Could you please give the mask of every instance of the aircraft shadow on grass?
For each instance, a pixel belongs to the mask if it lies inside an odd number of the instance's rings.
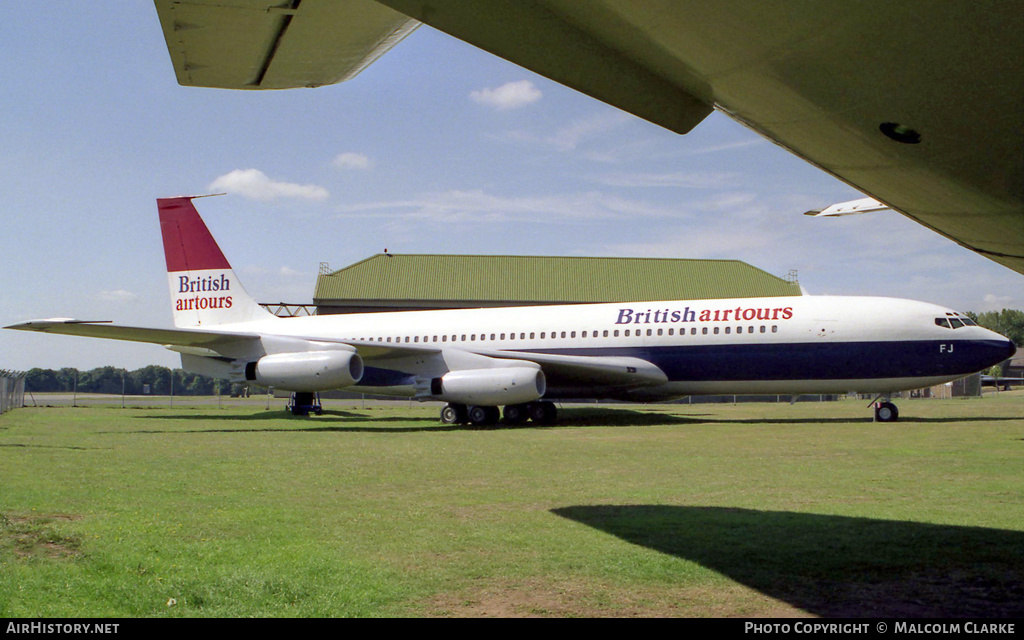
[[[637,505],[605,506],[572,506],[551,510],[554,514],[611,534],[628,542],[698,563],[762,593],[807,612],[824,617],[1016,617],[1024,616],[1024,532],[841,516],[714,507]]]
[[[366,432],[389,433],[470,431],[510,429],[537,429],[603,427],[636,427],[666,425],[690,425],[709,422],[699,416],[681,416],[630,410],[568,409],[561,413],[557,425],[540,425],[530,422],[517,425],[499,424],[481,427],[468,424],[442,425],[437,417],[405,417],[368,415],[363,413],[333,410],[325,410],[322,415],[305,417],[287,415],[280,411],[269,411],[262,413],[226,413],[218,415],[180,413],[147,415],[144,419],[180,421],[199,421],[215,423],[256,423],[285,421],[287,425],[262,428],[197,428],[190,432],[262,432],[266,431],[325,432]],[[393,423],[402,423],[395,426],[387,426]]]
[[[261,413],[231,413],[198,415],[189,413],[157,414],[146,416],[147,419],[221,422],[258,422],[271,421],[308,422],[308,428],[287,430],[314,431],[390,431],[399,432],[422,431],[455,431],[510,428],[502,423],[489,427],[478,427],[471,425],[442,425],[436,417],[405,417],[370,415],[366,413],[340,410],[325,410],[322,415],[309,417],[291,416],[280,410],[271,410]],[[797,418],[782,419],[768,418],[726,419],[711,413],[694,412],[683,415],[665,413],[657,409],[641,410],[604,407],[572,407],[561,410],[557,425],[548,426],[527,422],[513,428],[600,427],[631,427],[676,425],[725,424],[809,424],[838,425],[871,423],[871,417]],[[906,417],[900,420],[906,423],[925,423],[1020,420],[1014,417],[924,418]],[[403,425],[390,428],[383,425],[400,421]]]

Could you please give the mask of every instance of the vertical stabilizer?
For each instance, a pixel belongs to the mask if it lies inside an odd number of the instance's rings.
[[[192,197],[157,199],[169,283],[174,324],[178,327],[198,327],[240,322],[275,317],[255,302],[244,290],[222,252],[192,203]]]

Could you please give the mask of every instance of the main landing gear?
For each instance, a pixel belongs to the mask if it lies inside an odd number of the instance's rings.
[[[308,416],[311,412],[317,415],[322,415],[322,406],[317,393],[307,392],[296,392],[292,394],[289,405],[286,408],[294,415]]]
[[[469,406],[461,404],[449,403],[441,410],[440,419],[445,424],[469,424],[479,427],[493,426],[498,423],[501,417],[498,407]],[[538,401],[523,404],[507,405],[504,409],[504,422],[511,426],[518,425],[530,420],[537,424],[553,424],[557,417],[557,409],[551,401]]]
[[[889,395],[886,395],[884,401],[880,402],[878,400],[881,396],[877,397],[872,403],[874,414],[874,421],[879,422],[893,422],[898,421],[899,413],[896,405],[892,403]]]

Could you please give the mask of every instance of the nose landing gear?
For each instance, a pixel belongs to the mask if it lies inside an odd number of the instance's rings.
[[[886,394],[884,401],[878,403],[878,399],[882,396],[877,397],[872,403],[874,414],[874,421],[879,422],[894,422],[899,420],[899,413],[896,405],[891,402],[890,394]]]

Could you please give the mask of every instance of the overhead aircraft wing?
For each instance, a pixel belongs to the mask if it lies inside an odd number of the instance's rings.
[[[419,23],[372,0],[303,0],[154,0],[178,81],[181,85],[241,89],[278,89],[321,86],[350,79],[414,30]]]
[[[547,77],[676,132],[688,132],[715,107],[829,173],[955,242],[1024,274],[1024,82],[1024,48],[1020,44],[1024,15],[1017,3],[911,2],[827,0],[795,3],[766,3],[761,0],[679,1],[631,0],[490,0],[485,4],[460,0],[378,0],[380,4]],[[371,0],[305,0],[298,2],[198,0],[179,2],[156,0],[179,81],[206,86],[287,86],[269,80],[278,65],[322,69],[308,85],[350,77],[334,54],[320,54],[325,34],[391,44],[396,38],[379,36],[402,23],[400,17],[369,28],[346,18],[345,12],[370,13]],[[267,25],[277,13],[291,18],[286,29]],[[209,24],[227,25],[227,37],[220,38]],[[223,17],[250,11],[250,19]],[[354,68],[365,66],[374,56],[365,56]],[[370,46],[376,56],[387,46]]]

